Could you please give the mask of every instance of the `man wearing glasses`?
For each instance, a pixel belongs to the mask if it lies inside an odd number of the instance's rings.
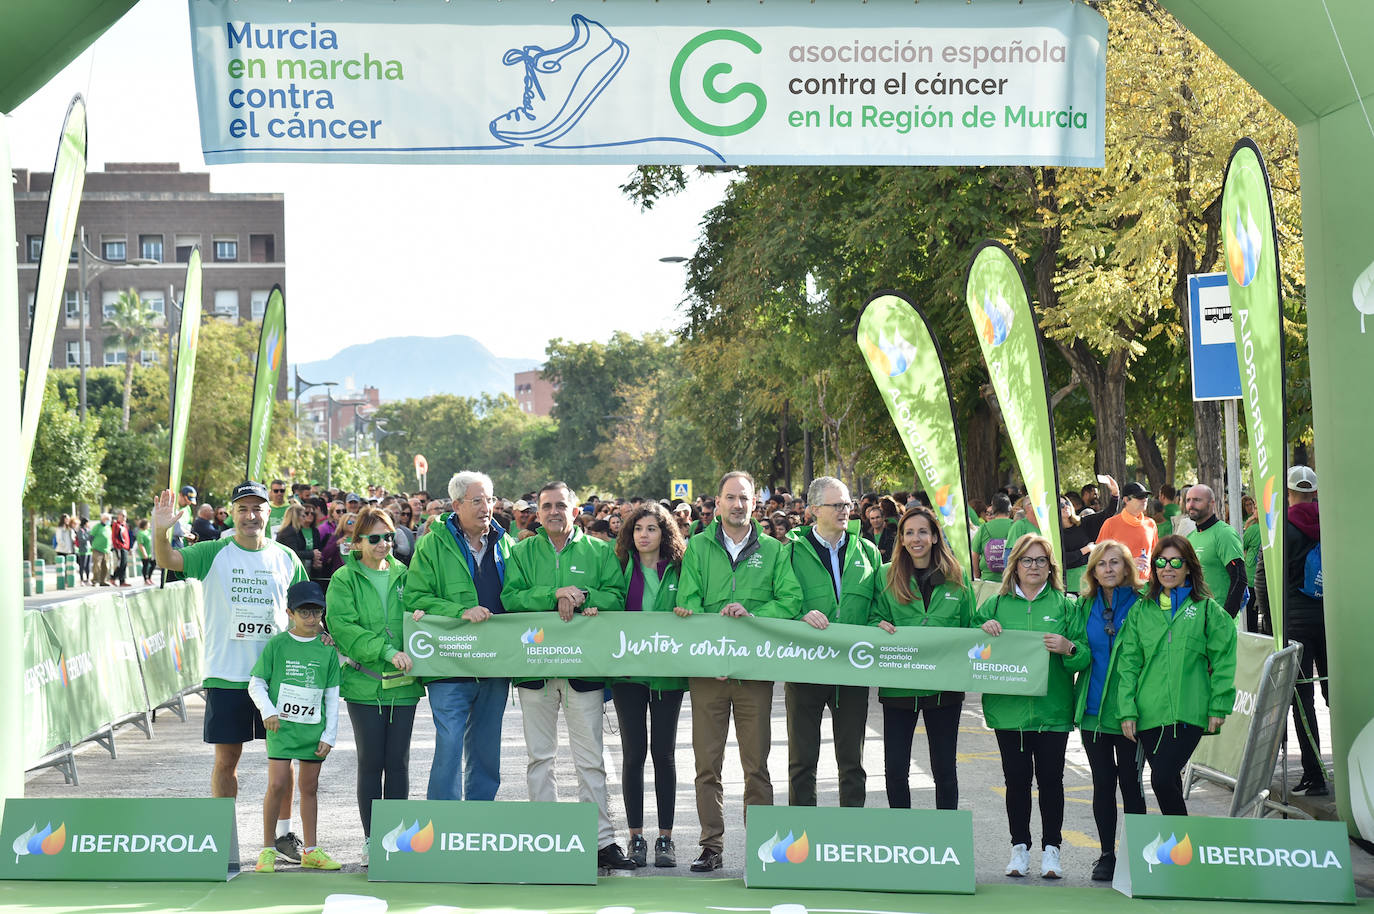
[[[563,482],[546,484],[536,496],[541,532],[518,542],[512,549],[502,598],[510,611],[555,612],[564,624],[573,621],[576,615],[594,616],[600,611],[624,611],[626,585],[613,547],[589,536],[573,523],[579,505],[573,491]],[[603,868],[630,869],[637,867],[616,842],[615,829],[610,820],[602,737],[605,694],[603,680],[558,679],[518,681],[524,734],[528,752],[527,783],[531,801],[557,801],[554,767],[557,744],[557,715],[561,706],[569,734],[570,747],[579,786],[578,800],[595,804],[598,810],[598,865]]]
[[[197,543],[180,550],[173,549],[167,534],[176,519],[177,509],[170,490],[164,490],[155,502],[152,518],[154,552],[159,566],[203,581],[205,620],[204,649],[206,707],[202,739],[216,748],[210,795],[235,798],[238,792],[237,766],[245,743],[266,737],[265,727],[247,691],[252,669],[267,643],[278,633],[287,629],[286,596],[291,585],[309,579],[296,553],[266,536],[269,513],[268,489],[258,482],[246,481],[233,488],[230,503],[234,525],[233,536]],[[278,813],[276,849],[283,859],[299,863],[303,845],[290,829],[290,789],[289,785]]]
[[[791,533],[790,562],[802,591],[802,620],[821,631],[834,622],[868,626],[871,609],[883,590],[882,560],[875,545],[864,537],[848,534],[847,526],[852,505],[847,487],[836,477],[822,476],[813,481],[806,496],[815,517],[815,526],[797,528]],[[869,697],[868,687],[789,682],[784,687],[787,716],[789,759],[789,806],[817,806],[816,775],[821,743],[821,726],[824,709],[830,708],[835,753],[839,778],[839,802],[842,807],[862,807],[865,801],[866,775],[862,762]]]
[[[286,512],[289,507],[286,497],[286,482],[281,479],[273,479],[270,484],[270,490],[268,528],[268,535],[273,538],[282,525]]]
[[[466,470],[455,474],[448,485],[455,511],[438,517],[432,535],[418,539],[409,567],[403,600],[417,622],[427,612],[460,619],[475,625],[506,611],[501,594],[510,556],[511,539],[492,518],[493,484],[486,474]],[[499,787],[501,732],[509,685],[507,678],[446,677],[427,679],[426,688],[436,731],[436,746],[426,796],[432,800],[494,800]]]

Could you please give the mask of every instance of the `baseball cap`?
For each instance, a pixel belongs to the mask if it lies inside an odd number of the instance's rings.
[[[1151,493],[1148,488],[1138,482],[1129,482],[1121,488],[1121,494],[1123,498],[1146,498],[1150,497]]]
[[[180,494],[186,497],[189,501],[194,502],[198,499],[197,490],[192,485],[185,485],[180,490]]]
[[[1303,465],[1295,465],[1288,470],[1287,477],[1287,489],[1300,492],[1316,492],[1318,487],[1316,474],[1310,467]]]
[[[308,606],[313,607],[324,607],[326,604],[325,593],[318,583],[311,581],[299,581],[290,586],[287,593],[287,605],[290,610]]]
[[[264,501],[268,501],[268,490],[261,482],[247,480],[234,487],[229,501],[232,503],[246,497],[257,497]]]
[[[361,503],[361,499],[357,493],[348,493],[345,498],[345,502],[357,502]]]
[[[691,513],[691,506],[685,502],[681,502],[672,510],[676,513],[689,514]]]
[[[533,509],[533,507],[528,501],[521,499],[515,502],[513,507],[515,511],[520,512],[528,511]]]

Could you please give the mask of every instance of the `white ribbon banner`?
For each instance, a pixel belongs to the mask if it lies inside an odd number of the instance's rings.
[[[401,3],[387,0],[189,0],[203,151],[208,164],[258,161],[759,164],[1026,164],[1101,167],[1104,157],[1106,21],[1086,4],[1072,0],[869,0],[863,2],[772,0],[549,2],[545,0]]]

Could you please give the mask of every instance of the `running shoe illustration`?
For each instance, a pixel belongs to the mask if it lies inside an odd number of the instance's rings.
[[[491,134],[508,143],[529,144],[543,143],[560,137],[575,125],[619,72],[628,56],[628,47],[599,23],[575,13],[571,18],[573,36],[566,44],[549,49],[531,45],[507,51],[503,58],[504,65],[524,64],[525,68],[523,103],[490,122]]]

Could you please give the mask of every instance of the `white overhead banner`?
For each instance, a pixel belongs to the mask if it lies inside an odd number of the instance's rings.
[[[607,1],[495,0],[189,0],[202,143],[206,162],[463,162],[754,164],[1028,164],[1101,167],[1104,154],[1106,21],[1080,0],[719,0]]]

